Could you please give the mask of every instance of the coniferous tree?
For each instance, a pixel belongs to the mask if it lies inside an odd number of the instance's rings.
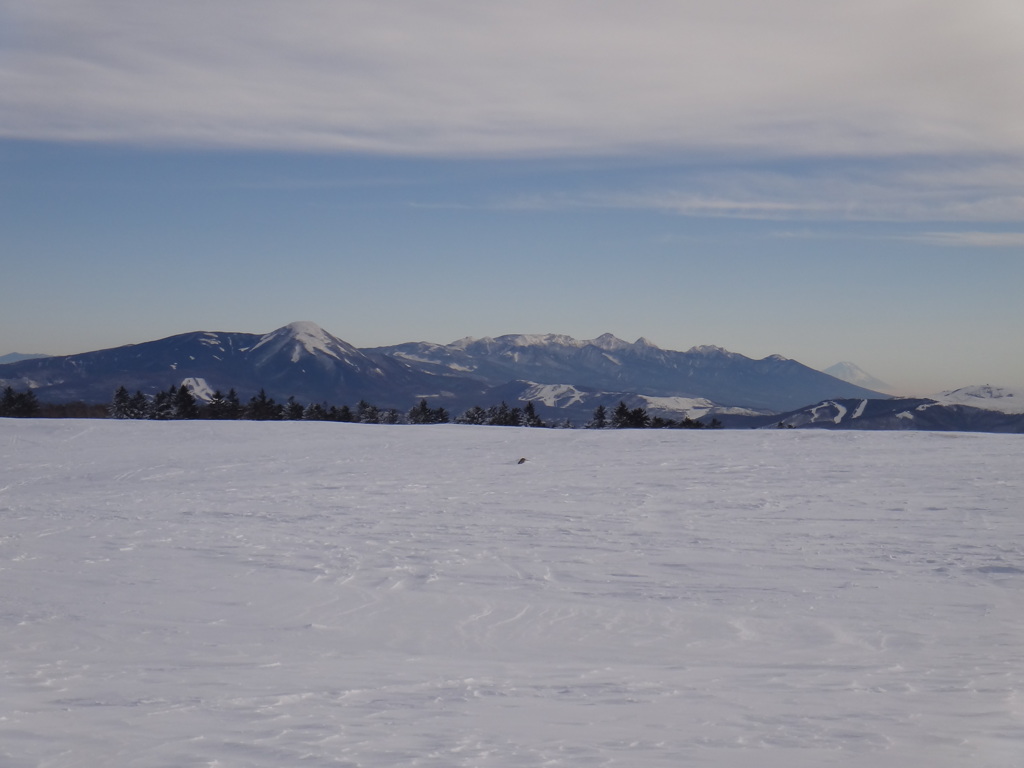
[[[221,420],[235,420],[242,417],[243,409],[236,392],[232,387],[226,396],[218,390],[214,392],[210,402],[204,410],[207,418]]]
[[[503,401],[499,406],[490,406],[487,410],[487,415],[486,424],[493,426],[503,426],[508,417],[508,405]]]
[[[523,413],[521,407],[515,406],[510,409],[508,419],[505,424],[507,426],[521,426],[523,419]]]
[[[350,423],[355,421],[355,417],[350,407],[346,404],[338,408],[332,405],[327,413],[330,420],[346,423]]]
[[[430,408],[425,399],[421,399],[420,403],[412,408],[407,415],[407,419],[410,424],[431,424],[448,423],[450,418],[447,410],[442,407]]]
[[[287,420],[300,420],[304,418],[305,408],[295,400],[294,396],[289,396],[283,411],[283,418]]]
[[[246,410],[246,417],[251,420],[280,420],[282,413],[282,406],[276,403],[276,401],[268,396],[262,387],[257,395],[252,397]]]
[[[40,411],[40,405],[34,392],[30,389],[26,389],[21,395],[17,408],[19,416],[29,418],[37,416]]]
[[[487,412],[487,424],[495,426],[519,426],[522,419],[522,411],[517,407],[510,408],[504,400],[499,405],[490,407]]]
[[[612,426],[617,429],[630,428],[644,428],[650,426],[650,420],[646,410],[642,407],[638,407],[631,409],[621,400],[612,415]]]
[[[625,428],[629,426],[630,414],[630,410],[624,401],[620,401],[613,412],[611,419],[611,424],[613,428],[620,429]]]
[[[155,394],[148,414],[150,419],[163,420],[174,419],[176,389],[172,386],[167,390],[160,390]]]
[[[355,420],[360,423],[380,423],[380,411],[376,406],[371,404],[365,400],[360,400],[357,406],[356,416]]]
[[[241,419],[243,415],[244,410],[237,393],[234,388],[230,388],[225,400],[225,418],[230,419]]]
[[[313,421],[323,421],[328,419],[328,411],[323,404],[317,403],[312,403],[304,410],[303,419]]]
[[[41,410],[36,395],[30,388],[22,392],[17,392],[10,386],[6,386],[0,399],[0,416],[22,418],[36,417]]]
[[[195,396],[191,392],[183,383],[174,394],[174,419],[197,419],[199,416],[199,411]]]
[[[430,423],[431,411],[425,399],[421,399],[420,403],[409,410],[407,417],[410,424],[425,424]]]
[[[481,406],[473,406],[462,414],[456,418],[456,423],[472,425],[483,425],[487,423],[488,416],[486,411]]]
[[[533,401],[528,401],[522,412],[521,423],[522,426],[531,427],[542,427],[545,425],[536,412]]]
[[[111,404],[108,411],[111,418],[118,419],[128,419],[133,417],[130,415],[131,407],[131,397],[126,388],[122,385],[116,390]]]
[[[146,419],[150,417],[150,412],[151,404],[148,398],[138,389],[131,397],[129,403],[129,418],[138,419]]]
[[[628,427],[633,428],[645,428],[650,426],[650,420],[646,410],[641,407],[637,407],[629,411]]]
[[[7,417],[12,416],[16,405],[16,393],[12,386],[6,386],[3,391],[2,396],[0,396],[0,416]]]
[[[226,419],[227,404],[223,394],[219,389],[214,391],[209,402],[204,410],[204,414],[206,418],[214,420],[221,420]]]
[[[605,429],[608,425],[607,408],[602,404],[596,407],[593,413],[591,421],[587,425],[588,428],[597,429]]]

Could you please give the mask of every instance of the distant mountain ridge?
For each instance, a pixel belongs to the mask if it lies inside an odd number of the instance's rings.
[[[0,366],[0,385],[32,389],[43,402],[108,402],[117,386],[150,394],[184,383],[201,395],[233,388],[245,399],[261,389],[281,401],[292,395],[299,401],[350,405],[363,398],[380,406],[406,410],[423,397],[456,413],[473,405],[491,405],[503,399],[541,401],[545,417],[573,418],[577,422],[599,404],[614,405],[619,399],[668,414],[713,413],[718,411],[779,412],[831,398],[877,398],[885,395],[841,380],[776,354],[757,361],[715,346],[698,346],[684,352],[662,349],[642,338],[630,344],[608,333],[588,341],[557,334],[465,338],[446,345],[417,342],[360,350],[311,322],[295,322],[266,334],[198,331],[157,340],[68,356],[19,361]]]
[[[49,355],[35,353],[29,354],[15,352],[0,356],[0,365],[32,359],[39,359],[49,357]]]
[[[607,333],[592,340],[577,340],[566,335],[506,335],[495,338],[463,339],[447,345],[415,342],[366,350],[399,359],[436,373],[456,371],[488,383],[516,379],[545,384],[571,384],[604,391],[629,392],[656,397],[706,398],[717,404],[756,409],[783,410],[817,400],[816,394],[825,391],[837,392],[839,397],[880,397],[884,394],[848,383],[776,354],[757,361],[715,346],[698,346],[684,352],[662,349],[641,338],[630,344]]]
[[[1024,414],[1024,389],[1014,389],[1003,387],[997,387],[986,384],[945,391],[932,396],[929,398],[945,405],[961,405],[1010,414]]]
[[[384,356],[368,355],[310,323],[292,323],[267,334],[201,331],[177,335],[164,339],[74,355],[19,362],[0,367],[0,384],[32,388],[41,400],[53,402],[80,400],[87,402],[107,402],[119,385],[148,394],[187,382],[199,392],[235,389],[241,397],[248,397],[262,389],[272,396],[283,400],[291,395],[303,402],[354,402],[360,399],[404,400],[410,391],[435,388],[439,383],[458,391],[465,383],[460,378],[430,376]]]
[[[939,400],[930,398],[842,399],[828,400],[768,419],[762,420],[764,426],[807,428],[812,427],[828,429],[966,431],[1010,433],[1024,433],[1024,409],[1013,410],[1005,403],[999,403],[996,398],[975,397],[976,402],[983,403],[988,398],[988,407],[962,404],[955,397]]]

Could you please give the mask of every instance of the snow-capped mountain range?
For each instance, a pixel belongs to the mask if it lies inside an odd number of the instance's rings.
[[[445,345],[416,342],[366,350],[401,360],[435,373],[456,371],[473,378],[492,383],[522,380],[539,384],[572,384],[579,388],[617,393],[628,392],[648,397],[705,399],[716,405],[776,411],[815,401],[821,391],[844,391],[874,398],[882,393],[847,383],[776,354],[757,361],[715,346],[697,346],[685,352],[661,349],[642,337],[631,344],[608,333],[591,340],[578,340],[564,335],[544,335],[508,335],[495,338],[464,339]]]
[[[853,385],[775,354],[758,361],[714,346],[696,347],[686,352],[661,349],[642,338],[630,343],[607,334],[591,340],[579,340],[563,335],[510,335],[482,339],[465,338],[446,345],[418,342],[360,350],[311,322],[295,322],[267,334],[199,331],[148,342],[68,356],[25,360],[0,367],[0,381],[7,385],[32,388],[43,401],[106,402],[118,386],[149,393],[186,383],[199,394],[233,388],[244,398],[262,389],[277,399],[293,396],[303,402],[353,403],[363,398],[382,406],[406,409],[421,397],[453,410],[502,400],[534,400],[573,418],[601,403],[613,405],[620,399],[661,412],[709,411],[719,406],[751,412],[779,412],[827,397],[875,397],[881,394]]]
[[[758,426],[776,421],[779,414],[796,414],[815,407],[820,417],[792,417],[793,424],[816,425],[821,420],[843,429],[843,420],[825,416],[824,402],[842,403],[847,412],[870,412],[856,403],[889,402],[889,396],[775,354],[757,361],[715,346],[698,346],[684,352],[662,349],[643,338],[631,343],[607,334],[585,341],[558,334],[465,338],[446,345],[423,342],[359,349],[310,322],[295,322],[266,334],[199,331],[148,342],[68,356],[31,359],[0,365],[0,386],[33,389],[42,402],[108,402],[118,386],[151,394],[183,383],[202,399],[233,389],[245,400],[261,389],[281,402],[291,396],[303,403],[354,404],[360,400],[405,411],[423,398],[456,414],[474,405],[534,402],[544,419],[584,423],[597,405],[613,406],[620,401],[662,416],[716,417],[732,426]],[[944,393],[944,398],[915,401],[945,408],[1020,407],[1024,396],[990,387]]]

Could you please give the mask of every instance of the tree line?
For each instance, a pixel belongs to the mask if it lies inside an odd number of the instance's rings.
[[[678,428],[685,429],[722,428],[722,422],[716,418],[712,418],[711,422],[707,424],[701,421],[692,419],[687,416],[677,420],[656,416],[650,416],[645,408],[640,407],[630,408],[624,401],[620,402],[610,414],[604,405],[598,405],[586,427],[597,429],[643,429],[650,428],[655,429]]]
[[[35,394],[31,389],[27,389],[23,392],[17,392],[10,386],[6,386],[0,396],[0,417],[34,417],[40,414],[41,408]]]
[[[347,405],[337,406],[324,403],[301,404],[291,396],[284,402],[278,402],[263,390],[243,403],[233,388],[226,394],[216,390],[207,403],[200,402],[185,385],[172,386],[149,397],[138,391],[131,395],[124,386],[119,387],[109,408],[109,416],[121,419],[201,419],[290,420],[327,421],[376,424],[441,424],[450,422],[473,425],[537,427],[557,426],[572,427],[569,422],[550,426],[540,417],[533,402],[529,401],[522,406],[509,406],[505,401],[490,407],[473,406],[453,419],[444,407],[431,407],[424,398],[404,414],[394,408],[381,408],[363,399],[353,408]],[[595,429],[656,428],[720,428],[722,423],[714,419],[708,424],[687,417],[677,420],[649,415],[643,407],[630,408],[622,400],[611,412],[603,405],[598,405],[585,427]]]
[[[150,419],[161,420],[184,419],[302,420],[376,424],[436,424],[451,423],[541,427],[545,425],[537,414],[533,403],[529,402],[522,408],[509,406],[505,403],[486,409],[475,406],[453,420],[445,407],[431,407],[424,398],[404,414],[395,408],[383,408],[361,399],[355,407],[312,403],[304,405],[291,397],[279,403],[263,389],[244,403],[233,388],[226,393],[215,391],[207,402],[200,402],[185,385],[172,386],[150,397],[138,391],[131,395],[124,386],[118,388],[109,407],[109,417],[121,419]]]
[[[125,386],[119,386],[108,406],[89,406],[80,402],[60,405],[40,404],[32,391],[16,392],[10,385],[4,389],[0,401],[0,417],[100,418],[169,420],[194,419],[237,420],[300,420],[379,424],[441,424],[450,422],[473,425],[537,427],[572,427],[572,423],[547,424],[538,414],[532,400],[521,406],[510,406],[505,402],[489,407],[473,406],[453,419],[444,407],[431,407],[424,398],[404,414],[394,408],[382,408],[362,399],[355,407],[312,403],[304,406],[292,397],[279,403],[262,389],[244,403],[232,388],[226,394],[216,390],[207,402],[200,401],[186,385],[172,386],[149,397],[140,391],[130,394]],[[594,429],[722,428],[721,421],[714,419],[708,424],[687,417],[677,420],[651,415],[642,407],[631,408],[621,400],[613,410],[599,404],[584,427]]]

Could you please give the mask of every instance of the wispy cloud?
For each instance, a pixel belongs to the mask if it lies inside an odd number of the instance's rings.
[[[1024,153],[1024,101],[1015,98],[1024,61],[1020,37],[1024,5],[997,0],[930,4],[917,0],[863,0],[857,3],[826,3],[803,0],[721,0],[639,0],[630,4],[600,0],[523,0],[513,3],[477,3],[464,0],[348,0],[342,4],[310,0],[189,0],[112,3],[107,0],[0,0],[0,137],[472,156],[680,152],[799,156],[969,152]]]
[[[984,248],[1024,248],[1024,232],[996,232],[974,231],[952,231],[948,232],[926,232],[911,236],[906,239],[944,246],[957,247]]]
[[[434,207],[480,208],[529,211],[585,209],[647,210],[688,217],[769,220],[784,222],[1024,222],[1024,162],[1010,157],[1000,161],[934,157],[865,162],[851,159],[801,164],[795,169],[784,164],[754,163],[739,167],[734,163],[702,164],[699,171],[681,165],[658,175],[658,181],[637,182],[633,174],[598,187],[532,192],[482,200],[422,203]]]

